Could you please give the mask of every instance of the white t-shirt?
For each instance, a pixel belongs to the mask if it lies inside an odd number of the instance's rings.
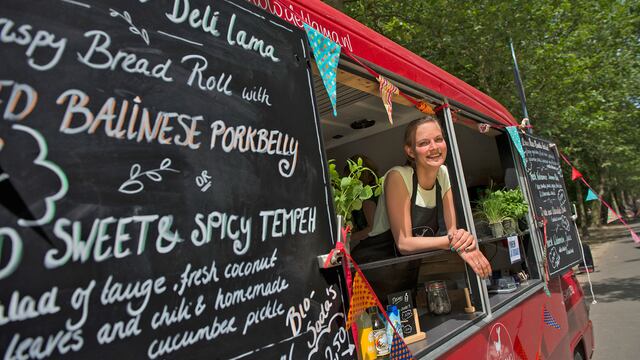
[[[390,229],[390,225],[386,207],[385,192],[383,191],[378,201],[373,224],[372,229],[368,236],[375,236],[385,232]],[[425,190],[418,185],[418,190],[416,194],[416,205],[421,207],[432,208],[436,206],[436,184],[431,190]],[[402,177],[406,186],[409,196],[411,196],[413,189],[413,168],[409,166],[395,166],[388,171],[385,176],[394,171],[398,172]],[[437,181],[441,188],[441,194],[443,198],[445,194],[451,187],[447,166],[441,165],[437,174]]]

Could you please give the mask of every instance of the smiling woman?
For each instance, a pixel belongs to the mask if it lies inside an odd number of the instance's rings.
[[[457,227],[453,197],[446,163],[447,147],[441,127],[437,119],[433,117],[426,117],[410,122],[405,131],[404,151],[407,158],[407,165],[393,167],[386,174],[384,187],[374,219],[374,223],[370,236],[354,249],[353,256],[356,261],[367,262],[430,250],[449,249],[458,253],[480,277],[488,277],[492,272],[486,257],[478,250],[476,238],[466,230]]]

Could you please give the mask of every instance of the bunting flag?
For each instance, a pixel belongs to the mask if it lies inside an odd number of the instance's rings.
[[[521,157],[524,165],[526,165],[526,161],[524,151],[518,131],[518,128],[515,126],[508,126],[510,127],[506,127],[506,128],[513,143]]]
[[[561,327],[550,312],[546,307],[546,304],[544,307],[544,320],[543,320],[545,324],[552,327],[556,329],[560,329]]]
[[[636,231],[631,230],[631,234],[634,241],[637,245],[640,245],[640,237],[634,232]]]
[[[389,360],[413,360],[414,357],[406,344],[403,339],[399,336],[397,331],[394,331],[393,340],[391,346],[390,355]],[[401,329],[395,329],[399,331]]]
[[[423,101],[419,101],[415,106],[418,110],[428,115],[435,115],[434,109],[427,103]]]
[[[572,172],[571,177],[572,181],[574,181],[578,179],[583,177],[581,173],[574,167],[572,167]]]
[[[528,360],[528,358],[521,342],[519,336],[516,336],[514,343],[514,351],[520,360]]]
[[[480,123],[477,125],[480,133],[486,133],[490,130],[491,126],[490,124],[484,123]]]
[[[607,224],[614,222],[614,221],[618,220],[618,216],[617,215],[610,207],[608,207]]]
[[[590,189],[588,189],[588,193],[585,199],[585,202],[596,200],[598,200],[599,199],[597,195]]]
[[[392,96],[399,94],[399,89],[385,78],[379,74],[377,78],[379,83],[380,95],[388,115],[389,122],[393,125],[392,110]]]
[[[336,102],[336,71],[339,60],[341,49],[340,45],[334,42],[330,39],[324,36],[319,32],[308,25],[304,23],[304,28],[307,34],[309,42],[315,57],[318,69],[323,81],[326,90],[333,107],[333,115],[337,117]]]
[[[377,304],[375,296],[362,278],[359,272],[356,272],[353,283],[352,292],[347,319],[346,328],[349,328],[354,322],[361,312],[370,307],[378,305]]]

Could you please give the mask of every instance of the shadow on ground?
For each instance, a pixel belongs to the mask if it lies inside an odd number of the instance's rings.
[[[637,301],[640,296],[640,277],[635,277],[631,278],[610,278],[601,280],[593,284],[594,293],[597,294],[597,301],[605,303],[619,301]]]

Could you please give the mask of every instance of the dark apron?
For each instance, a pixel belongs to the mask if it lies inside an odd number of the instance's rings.
[[[436,178],[436,204],[435,208],[425,208],[416,205],[416,200],[418,185],[416,173],[414,169],[413,176],[413,188],[411,196],[410,209],[412,225],[412,232],[413,236],[418,236],[431,237],[443,235],[446,231],[446,227],[443,220],[441,188]],[[364,263],[396,257],[401,255],[395,243],[391,229],[385,232],[375,236],[364,239],[352,250],[351,255],[357,263]]]

